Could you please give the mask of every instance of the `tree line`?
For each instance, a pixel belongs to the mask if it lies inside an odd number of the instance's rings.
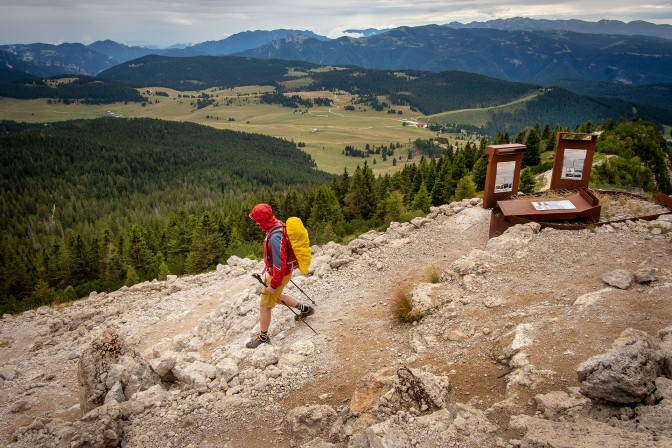
[[[4,97],[20,99],[28,99],[48,98],[66,103],[79,102],[86,104],[109,104],[117,102],[141,102],[146,101],[137,90],[116,82],[103,81],[94,77],[79,76],[75,78],[63,76],[46,79],[40,79],[5,81],[0,82],[0,97]]]

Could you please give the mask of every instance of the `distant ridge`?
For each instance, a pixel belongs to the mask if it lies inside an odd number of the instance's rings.
[[[625,35],[632,36],[636,35],[658,37],[672,40],[672,25],[661,24],[659,25],[644,21],[638,21],[624,22],[616,20],[602,20],[595,22],[574,19],[568,20],[561,20],[532,19],[524,17],[517,17],[508,19],[498,19],[482,22],[471,22],[467,24],[456,22],[449,23],[444,26],[456,29],[473,28],[487,28],[512,31],[513,30],[562,30],[583,33]]]
[[[26,71],[34,75],[43,76],[49,76],[65,74],[92,75],[116,64],[108,57],[80,43],[65,43],[58,45],[39,43],[31,44],[13,44],[0,46],[0,50],[12,54],[22,65],[19,70]]]
[[[259,47],[270,43],[276,40],[286,38],[289,36],[296,36],[301,35],[323,41],[329,40],[327,37],[316,34],[310,31],[304,30],[276,29],[278,30],[266,31],[261,30],[251,31],[247,31],[231,35],[226,39],[214,41],[208,41],[189,47],[193,51],[207,55],[218,56],[228,55]]]
[[[589,40],[584,33],[554,30],[517,31],[477,28],[454,29],[446,26],[429,25],[418,27],[402,27],[369,37],[356,39],[345,37],[328,41],[318,41],[314,39],[285,39],[241,54],[247,56],[269,59],[299,60],[325,65],[356,65],[364,68],[394,70],[413,69],[438,72],[454,70],[476,73],[508,81],[529,82],[557,79],[577,79],[637,85],[672,82],[672,41],[656,37],[592,34]]]

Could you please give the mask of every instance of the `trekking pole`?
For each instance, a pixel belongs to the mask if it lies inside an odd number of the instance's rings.
[[[316,305],[315,301],[307,295],[303,289],[302,289],[294,282],[290,278],[290,282],[301,292],[315,305]]]
[[[305,321],[306,320],[301,319],[299,315],[288,305],[283,301],[281,299],[281,301],[296,317],[298,321],[301,321],[317,335],[319,334]],[[256,273],[251,275],[260,282],[264,287],[268,287],[261,277],[261,275]]]

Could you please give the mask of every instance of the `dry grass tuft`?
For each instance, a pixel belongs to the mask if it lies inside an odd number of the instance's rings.
[[[427,279],[430,283],[435,284],[440,282],[440,275],[441,275],[437,267],[435,266],[429,266],[425,271],[425,275]]]
[[[409,292],[399,288],[392,293],[391,302],[390,302],[391,310],[396,320],[402,323],[411,323],[419,320],[423,318],[425,314],[413,309],[413,307]]]

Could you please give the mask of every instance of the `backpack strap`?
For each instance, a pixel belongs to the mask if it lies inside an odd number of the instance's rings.
[[[287,251],[286,258],[288,265],[290,265],[293,271],[298,265],[298,261],[290,261],[290,256],[291,244],[287,235],[286,228],[286,224],[283,224],[272,227],[268,232],[268,236],[266,239],[266,254],[267,258],[271,257],[270,245],[270,239],[271,235],[280,231],[284,234],[281,236],[287,240],[286,251]],[[271,260],[272,264],[272,258]]]
[[[265,240],[266,248],[266,257],[270,259],[271,255],[270,246],[270,239],[273,234],[281,230],[282,229],[284,234],[284,225],[278,225],[269,229],[267,237]]]

